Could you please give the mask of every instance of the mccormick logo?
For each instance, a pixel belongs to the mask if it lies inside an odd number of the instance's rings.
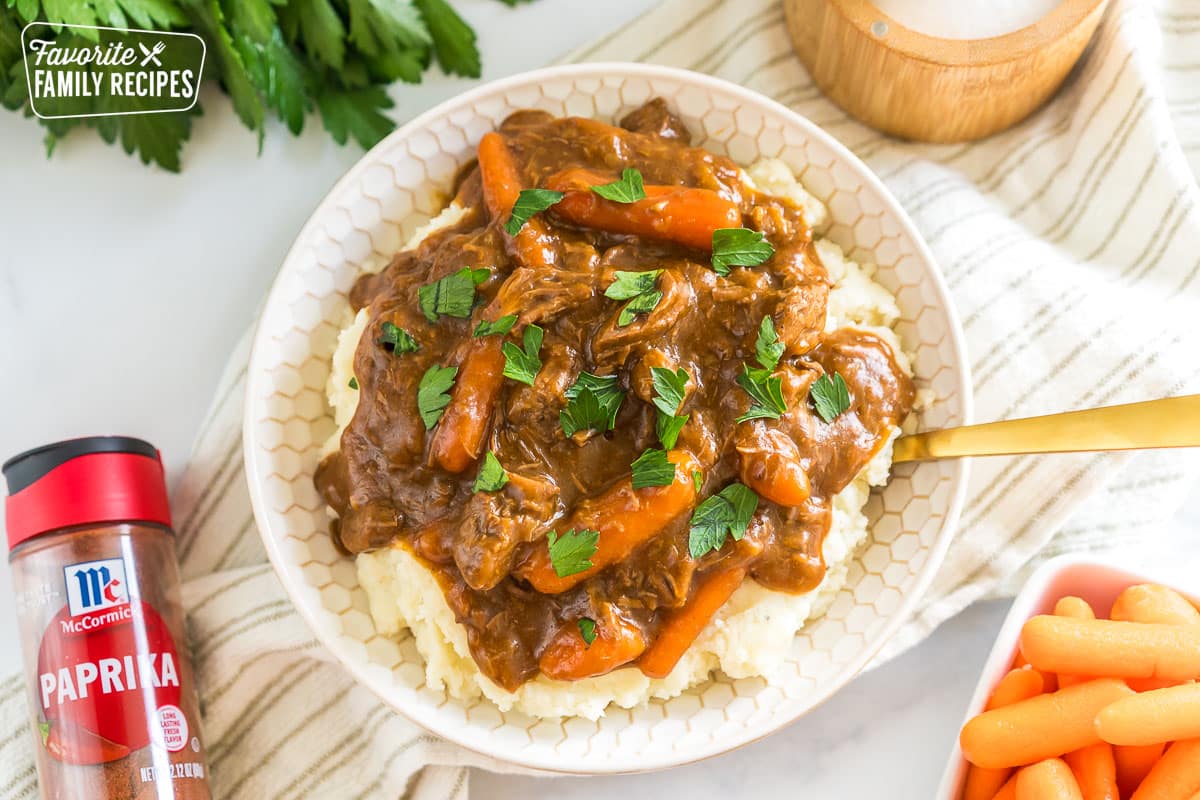
[[[78,563],[65,567],[64,572],[70,615],[74,617],[126,604],[128,600],[126,585],[125,567],[122,559],[116,558]]]

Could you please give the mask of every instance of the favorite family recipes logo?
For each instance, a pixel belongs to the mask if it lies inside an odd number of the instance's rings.
[[[22,31],[22,45],[31,106],[37,116],[45,119],[186,111],[196,104],[205,56],[205,42],[195,34],[33,22]]]

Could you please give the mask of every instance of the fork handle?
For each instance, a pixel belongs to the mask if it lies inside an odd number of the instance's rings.
[[[1128,450],[1185,447],[1200,447],[1200,395],[1188,395],[1142,402],[938,430],[901,437],[894,445],[894,461],[898,462],[976,456]]]

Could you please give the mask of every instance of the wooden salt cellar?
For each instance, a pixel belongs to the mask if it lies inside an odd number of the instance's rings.
[[[1065,0],[1037,23],[1002,36],[971,40],[943,39],[919,33],[896,22],[866,0],[783,0],[788,27],[795,49],[819,87],[838,105],[870,126],[899,137],[932,142],[956,142],[981,138],[1012,126],[1033,112],[1053,94],[1078,60],[1101,19],[1108,0]]]

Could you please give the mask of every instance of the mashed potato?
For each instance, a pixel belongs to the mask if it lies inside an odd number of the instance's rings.
[[[620,669],[602,676],[571,682],[556,681],[540,675],[511,694],[480,673],[469,651],[465,629],[457,623],[434,576],[402,546],[359,554],[355,563],[378,631],[390,636],[410,630],[425,661],[428,684],[463,699],[485,696],[505,711],[512,709],[537,717],[583,716],[592,719],[602,716],[610,703],[629,709],[655,698],[668,699],[705,680],[717,669],[734,679],[761,675],[770,682],[786,661],[797,631],[811,618],[822,613],[845,582],[850,558],[869,536],[863,510],[871,488],[887,482],[891,463],[891,440],[833,501],[833,522],[822,546],[827,572],[816,590],[803,596],[768,591],[752,581],[744,582],[665,679],[649,679],[637,669]],[[902,368],[911,374],[910,362],[892,328],[900,314],[894,297],[873,279],[874,269],[849,260],[837,245],[819,238],[816,246],[834,284],[829,300],[827,329],[852,326],[870,329],[889,341]],[[348,387],[355,349],[366,325],[366,312],[361,310],[340,334],[327,390],[339,429],[325,445],[326,453],[337,449],[343,429],[353,416],[359,394]],[[828,219],[827,209],[800,184],[782,161],[770,159],[754,164],[747,173],[759,189],[791,198],[803,207],[814,228],[820,230]],[[426,236],[461,219],[466,210],[453,204],[416,233],[406,247],[413,248]]]

